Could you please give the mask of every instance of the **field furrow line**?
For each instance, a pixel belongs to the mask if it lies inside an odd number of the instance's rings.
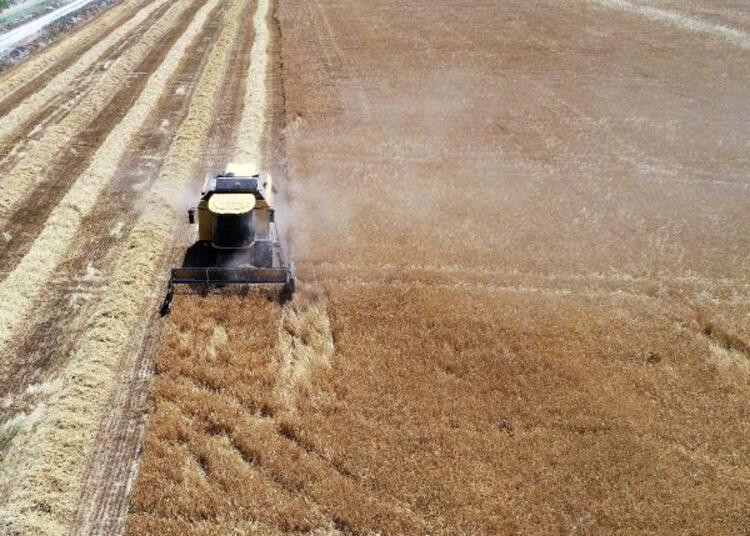
[[[269,28],[270,6],[269,0],[258,0],[253,22],[255,37],[251,51],[251,61],[245,85],[246,89],[245,104],[240,122],[241,127],[238,133],[237,148],[234,159],[239,162],[254,162],[264,166],[263,144],[265,137],[268,118],[267,113],[269,98],[268,91],[269,77],[271,66],[269,59],[269,47],[270,41]]]
[[[322,281],[322,285],[339,288],[348,287],[373,288],[390,288],[404,291],[420,289],[432,290],[439,289],[445,291],[463,293],[474,293],[482,295],[511,293],[516,294],[536,294],[548,296],[567,297],[581,297],[593,299],[629,299],[643,301],[654,301],[659,299],[647,293],[622,290],[604,291],[551,286],[547,287],[540,287],[525,285],[505,285],[469,282],[457,282],[445,283],[427,282],[416,280],[390,278],[386,280],[375,280],[367,278],[345,277],[329,277]]]
[[[0,77],[0,99],[5,99],[17,91],[27,92],[34,91],[46,80],[67,68],[91,47],[116,28],[124,24],[141,9],[154,0],[127,0],[105,12],[56,44],[6,71]]]
[[[91,312],[98,297],[121,253],[118,248],[128,239],[135,216],[139,211],[139,200],[148,195],[158,177],[177,130],[187,113],[192,93],[219,33],[227,5],[221,4],[209,15],[209,19],[184,54],[179,67],[166,84],[158,102],[149,115],[145,125],[130,141],[126,153],[119,161],[116,172],[99,195],[99,199],[107,199],[108,203],[97,203],[82,219],[75,236],[46,286],[44,296],[37,300],[26,328],[12,343],[10,353],[27,356],[23,361],[14,361],[0,366],[0,396],[12,396],[15,401],[6,413],[29,405],[23,394],[29,385],[41,382],[63,364],[59,361],[69,353]]]
[[[495,269],[479,266],[407,264],[397,264],[357,263],[318,261],[303,261],[297,264],[302,269],[310,271],[313,276],[329,272],[354,272],[378,275],[385,278],[387,274],[407,274],[412,275],[427,274],[451,276],[480,277],[496,279],[530,279],[543,281],[583,283],[600,285],[613,284],[626,286],[647,285],[680,284],[698,286],[705,288],[720,290],[726,287],[731,287],[739,290],[750,291],[750,281],[744,278],[714,278],[698,275],[638,275],[626,273],[579,272],[559,273],[547,273],[510,269]]]
[[[0,112],[3,116],[0,120],[0,147],[4,147],[15,137],[19,136],[22,127],[41,112],[54,100],[72,89],[78,92],[82,91],[80,76],[99,68],[98,64],[106,53],[120,42],[133,39],[135,30],[145,21],[151,18],[155,11],[165,4],[165,0],[157,0],[150,5],[139,10],[129,21],[112,32],[83,54],[76,63],[41,86],[36,87],[36,92],[17,102],[0,102]],[[34,126],[30,125],[26,130]]]
[[[208,11],[204,5],[200,15],[182,35],[148,83],[123,120],[114,128],[95,154],[89,167],[78,179],[51,213],[40,233],[26,254],[0,284],[0,299],[9,305],[0,312],[0,348],[8,343],[16,329],[25,320],[34,300],[38,295],[69,247],[83,219],[94,207],[100,194],[116,171],[119,161],[125,154],[128,142],[142,127],[161,95],[167,82],[178,67],[185,51],[199,32],[206,20]]]
[[[193,95],[188,114],[178,131],[166,162],[160,173],[161,190],[145,200],[143,209],[124,248],[128,253],[116,267],[103,299],[98,305],[85,334],[78,341],[70,360],[59,376],[61,388],[50,396],[46,412],[35,428],[22,437],[17,437],[13,449],[3,460],[3,468],[19,467],[4,499],[2,528],[22,531],[35,530],[42,533],[57,533],[66,531],[75,511],[85,461],[91,454],[97,426],[105,411],[105,401],[115,382],[115,374],[123,359],[134,359],[143,336],[135,333],[145,333],[151,317],[148,312],[154,304],[154,277],[160,269],[172,239],[175,216],[170,194],[188,186],[196,179],[195,171],[213,120],[214,104],[229,70],[229,54],[234,37],[242,21],[240,16],[245,0],[235,0],[227,15],[225,25]],[[205,16],[219,0],[212,0],[200,13]],[[197,34],[199,26],[190,26]]]
[[[155,72],[171,47],[177,40],[202,3],[198,1],[191,4],[189,8],[181,14],[179,22],[154,46],[137,66],[138,76],[129,76],[117,89],[99,115],[97,120],[79,131],[69,142],[69,149],[59,154],[45,170],[48,181],[39,186],[16,207],[12,217],[0,226],[0,233],[4,241],[4,254],[0,256],[0,282],[28,251],[33,241],[39,234],[52,211],[77,179],[90,164],[97,150],[119,122],[123,120],[145,86],[150,74]],[[163,9],[169,8],[169,4],[164,4]]]
[[[502,293],[540,294],[561,296],[609,297],[629,297],[646,300],[660,299],[674,292],[689,296],[700,294],[704,299],[719,304],[730,296],[738,302],[746,302],[749,298],[747,290],[734,283],[721,284],[710,280],[633,278],[615,277],[609,278],[596,273],[583,278],[580,274],[560,275],[540,274],[511,270],[507,272],[472,268],[423,266],[365,265],[330,263],[313,264],[304,262],[298,265],[299,273],[328,287],[335,285],[347,285],[363,287],[374,287],[391,286],[402,288],[439,288],[449,291],[484,291],[495,294]]]
[[[128,77],[133,76],[135,68],[174,27],[179,24],[183,13],[191,6],[193,2],[180,2],[173,5],[156,26],[152,28],[103,75],[86,98],[59,123],[50,129],[42,138],[4,178],[4,186],[0,193],[0,224],[5,224],[15,208],[31,195],[35,188],[50,179],[47,172],[51,161],[62,151],[69,147],[71,139],[83,128],[91,123],[105,108],[113,96],[113,89],[125,83]]]

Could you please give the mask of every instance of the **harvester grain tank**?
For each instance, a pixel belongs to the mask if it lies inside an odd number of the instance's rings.
[[[267,173],[261,173],[251,164],[229,164],[225,172],[206,181],[197,206],[188,209],[188,220],[190,224],[198,223],[198,241],[188,250],[182,267],[171,270],[167,295],[162,308],[163,315],[170,311],[176,285],[185,285],[197,288],[204,292],[229,285],[274,286],[279,288],[282,301],[288,299],[294,291],[295,282],[293,265],[286,256],[281,244],[275,218],[273,178]]]

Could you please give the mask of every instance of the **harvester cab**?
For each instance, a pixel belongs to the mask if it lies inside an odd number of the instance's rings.
[[[171,270],[167,294],[161,310],[163,316],[170,312],[176,285],[185,285],[199,289],[202,293],[229,285],[262,286],[274,286],[279,288],[281,301],[289,299],[294,291],[294,266],[284,254],[275,220],[274,191],[271,174],[261,173],[253,165],[229,164],[225,172],[206,181],[197,205],[188,210],[188,223],[198,225],[198,240],[186,253],[182,267]]]

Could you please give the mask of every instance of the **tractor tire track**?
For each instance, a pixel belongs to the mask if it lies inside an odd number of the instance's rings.
[[[639,3],[628,0],[592,0],[604,8],[615,9],[661,23],[668,24],[678,28],[710,37],[721,39],[727,43],[745,50],[750,50],[750,34],[728,26],[707,21],[675,11],[664,10],[644,3]]]
[[[126,115],[143,90],[150,76],[158,67],[201,4],[194,3],[184,11],[170,29],[135,68],[142,75],[128,78],[98,115],[102,120],[94,121],[89,128],[83,129],[66,144],[70,147],[44,172],[51,179],[38,185],[0,230],[5,237],[4,252],[0,259],[0,279],[8,275],[23,256],[27,253],[45,225],[49,216],[80,175],[88,167],[97,151],[112,130]],[[38,167],[44,165],[43,161],[32,161],[29,166]]]
[[[49,180],[57,181],[56,173],[64,172],[67,180],[63,180],[63,185],[72,184],[70,166],[77,166],[92,154],[102,139],[102,130],[111,129],[124,114],[128,102],[122,97],[140,89],[151,70],[139,71],[139,67],[149,69],[153,65],[165,46],[175,41],[189,11],[195,8],[193,2],[173,4],[163,18],[127,51],[100,79],[88,96],[58,124],[46,132],[44,137],[29,151],[21,162],[5,175],[4,188],[0,193],[0,222],[6,224],[11,215],[43,187],[45,197],[49,197]],[[120,88],[113,100],[113,88]],[[54,161],[55,168],[51,169],[50,160]],[[72,176],[81,168],[74,168]],[[87,126],[93,132],[86,132]]]
[[[284,82],[284,65],[280,47],[282,40],[281,24],[278,18],[278,3],[274,3],[272,8],[268,27],[271,46],[270,69],[267,88],[268,114],[266,140],[264,149],[264,154],[268,155],[268,168],[274,178],[274,183],[277,189],[277,202],[283,206],[290,208],[291,198],[287,161],[287,145],[286,130],[287,126],[286,107],[286,96]],[[281,242],[286,249],[288,258],[293,259],[292,245],[289,236],[289,230],[291,219],[291,214],[277,216],[277,226]]]
[[[700,277],[674,277],[664,278],[625,274],[611,275],[596,273],[568,273],[546,274],[513,270],[500,270],[469,266],[429,265],[366,264],[319,262],[306,261],[298,264],[299,272],[313,280],[344,280],[349,277],[355,280],[365,280],[375,284],[387,284],[391,281],[414,282],[418,284],[433,283],[461,284],[510,288],[542,288],[554,290],[568,289],[572,292],[614,294],[619,293],[652,296],[667,296],[675,292],[691,295],[701,293],[707,299],[718,303],[730,297],[739,300],[750,299],[750,283],[745,280],[712,280]]]

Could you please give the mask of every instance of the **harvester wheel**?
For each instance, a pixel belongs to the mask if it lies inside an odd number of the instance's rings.
[[[174,296],[174,288],[170,285],[160,310],[160,316],[162,317],[167,316],[171,312],[172,304]]]
[[[294,279],[284,285],[279,295],[279,304],[283,305],[291,301],[293,297],[295,288]]]

